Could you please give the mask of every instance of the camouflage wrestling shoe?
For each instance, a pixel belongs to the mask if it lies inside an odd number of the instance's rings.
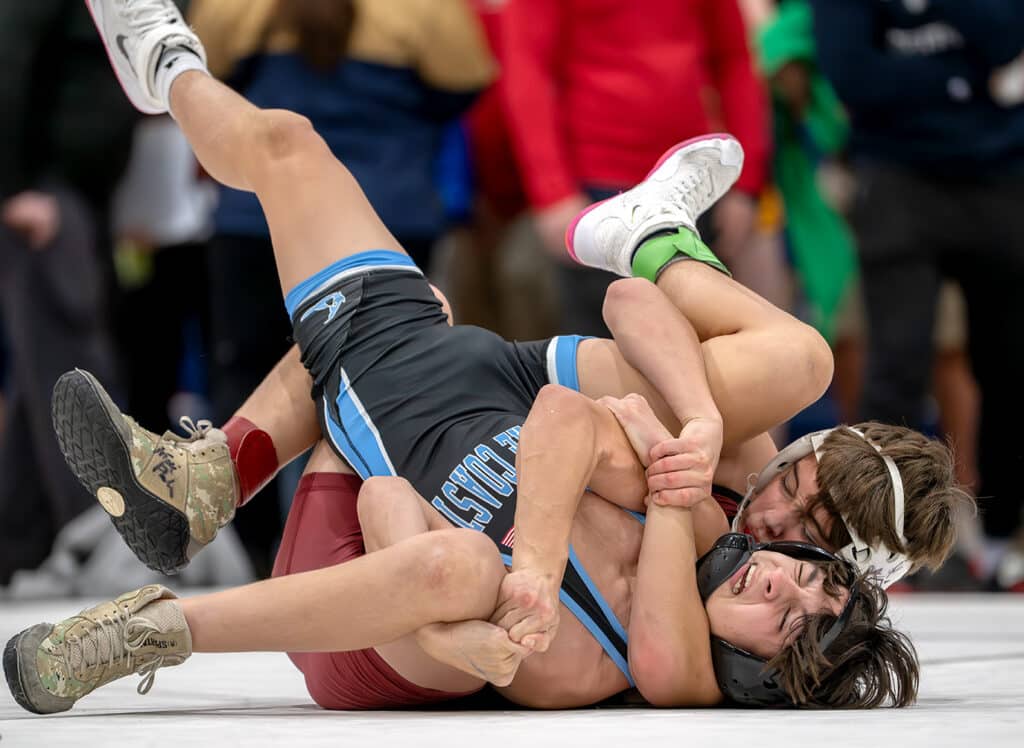
[[[192,434],[188,439],[167,431],[162,437],[140,427],[133,419],[120,413],[99,382],[90,373],[76,369],[63,375],[54,386],[52,405],[53,422],[61,450],[75,475],[110,515],[114,525],[137,556],[150,568],[170,575],[178,571],[233,518],[239,494],[238,479],[230,457],[226,434],[202,420],[197,426],[184,417],[181,424]]]
[[[55,625],[45,623],[36,625],[15,636],[6,644],[3,660],[5,676],[13,698],[26,710],[39,714],[50,714],[69,710],[79,699],[109,682],[134,673],[145,676],[136,690],[142,695],[150,691],[158,668],[181,664],[192,654],[191,636],[181,607],[172,600],[177,596],[162,586],[150,585],[84,611]]]

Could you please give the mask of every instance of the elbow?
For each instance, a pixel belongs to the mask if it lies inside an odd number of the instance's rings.
[[[675,656],[663,646],[641,646],[635,652],[633,640],[630,644],[630,667],[637,689],[646,701],[653,706],[666,708],[710,706],[719,702],[721,697],[716,685],[702,683],[701,674],[705,666],[685,656]]]
[[[540,389],[534,402],[531,412],[538,411],[549,416],[556,416],[559,422],[572,428],[577,434],[579,438],[584,438],[589,433],[592,439],[594,431],[593,420],[593,401],[575,390],[557,384],[547,384]]]
[[[604,319],[610,330],[614,331],[622,325],[623,321],[636,314],[636,310],[650,298],[652,294],[660,293],[654,284],[643,278],[624,278],[612,282],[607,289],[602,311]]]
[[[653,706],[664,707],[683,706],[676,701],[673,674],[678,672],[671,657],[666,658],[660,647],[630,640],[629,659],[630,670],[638,690],[645,700]]]
[[[584,404],[581,399],[586,399],[580,393],[561,385],[555,384],[546,384],[539,390],[534,403],[534,407],[541,407],[550,411],[557,411],[563,414],[574,414],[580,411]]]

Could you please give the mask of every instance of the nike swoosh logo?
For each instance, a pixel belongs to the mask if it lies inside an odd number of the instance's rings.
[[[118,34],[115,40],[118,48],[124,57],[133,73],[135,73],[134,65],[133,67],[129,54],[124,45],[127,36]]]

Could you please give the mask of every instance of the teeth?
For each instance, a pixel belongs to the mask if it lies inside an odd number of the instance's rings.
[[[750,564],[742,578],[733,586],[733,594],[738,594],[745,589],[750,579],[754,569],[755,564]]]

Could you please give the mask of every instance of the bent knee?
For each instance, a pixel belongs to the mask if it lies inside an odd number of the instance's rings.
[[[364,518],[371,519],[386,512],[398,501],[408,501],[408,496],[416,492],[406,479],[398,477],[379,477],[375,476],[367,479],[361,485],[357,500],[357,508],[361,522]]]
[[[466,604],[472,606],[489,600],[492,606],[505,569],[496,545],[491,539],[481,532],[459,528],[428,533],[429,544],[421,569],[424,576],[422,583],[429,589],[449,600],[461,600]],[[481,616],[493,612],[487,609]]]
[[[364,480],[360,488],[359,502],[369,504],[375,501],[381,501],[397,495],[405,495],[414,490],[409,481],[404,478],[395,476],[372,476]]]
[[[395,477],[370,477],[363,482],[358,495],[356,504],[357,514],[368,549],[380,547],[384,542],[388,518],[396,511],[409,510],[410,497],[415,497],[415,491],[409,482],[403,478]]]
[[[264,155],[274,161],[285,160],[310,151],[320,151],[326,146],[323,140],[313,127],[312,122],[306,117],[287,110],[264,110],[260,115],[257,135]]]
[[[794,346],[794,351],[790,361],[803,361],[804,389],[808,394],[806,405],[816,401],[830,386],[834,373],[834,360],[831,347],[818,331],[808,325],[800,323],[798,330],[789,336],[790,344]]]

